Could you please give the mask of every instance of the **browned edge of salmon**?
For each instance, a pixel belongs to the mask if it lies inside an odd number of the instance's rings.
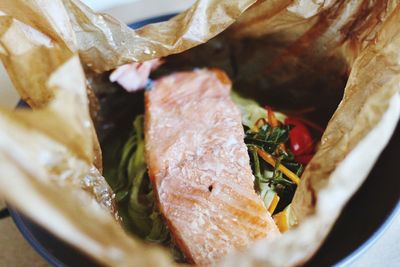
[[[254,189],[254,179],[246,146],[244,142],[244,133],[239,110],[230,98],[231,82],[224,72],[216,69],[209,70],[204,69],[187,72],[175,73],[155,81],[153,88],[145,93],[145,129],[146,157],[150,179],[152,183],[159,208],[177,244],[191,263],[206,265],[219,259],[233,250],[245,248],[254,241],[265,237],[272,238],[279,235],[279,231],[259,196]]]

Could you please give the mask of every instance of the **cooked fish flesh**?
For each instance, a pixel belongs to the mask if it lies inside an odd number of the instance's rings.
[[[160,209],[177,244],[190,262],[201,265],[205,265],[219,259],[234,249],[240,249],[261,238],[274,238],[280,234],[278,229],[259,196],[254,190],[254,180],[244,139],[244,134],[240,112],[230,98],[231,83],[228,77],[221,70],[203,70],[177,73],[161,78],[155,82],[151,90],[145,92],[145,125],[146,157],[150,177]]]

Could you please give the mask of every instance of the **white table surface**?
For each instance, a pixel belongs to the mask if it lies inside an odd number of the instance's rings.
[[[132,21],[132,18],[142,19],[161,14],[159,10],[163,10],[163,14],[169,14],[181,10],[190,4],[193,0],[112,0],[82,0],[96,10],[104,10],[126,22]],[[29,266],[36,267],[48,265],[29,245],[18,231],[11,219],[0,220],[0,267],[22,267]],[[398,215],[380,239],[375,242],[367,251],[350,264],[351,267],[376,267],[374,266],[395,267],[400,266],[400,216]],[[6,77],[3,66],[0,64],[0,107],[13,109],[19,97],[14,91],[10,82]],[[0,210],[5,204],[0,200]],[[135,4],[135,9],[126,8]],[[21,257],[21,251],[23,251],[23,257]]]

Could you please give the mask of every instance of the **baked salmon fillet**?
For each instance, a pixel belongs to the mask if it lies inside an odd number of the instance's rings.
[[[239,110],[230,98],[231,83],[228,77],[221,70],[203,70],[176,73],[156,80],[151,90],[145,92],[145,128],[146,156],[150,178],[154,189],[160,210],[166,221],[176,243],[190,262],[201,265],[206,265],[219,259],[234,249],[244,248],[254,241],[265,237],[273,238],[279,235],[279,231],[260,198],[254,190],[254,179],[246,146],[244,142],[244,133]]]

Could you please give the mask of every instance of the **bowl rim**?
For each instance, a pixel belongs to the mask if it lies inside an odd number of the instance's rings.
[[[334,264],[334,266],[348,266],[362,255],[377,242],[392,224],[397,216],[400,214],[400,200],[385,218],[383,223],[359,246],[345,257]],[[61,267],[67,266],[57,258],[40,243],[30,231],[26,224],[24,219],[18,211],[11,206],[7,205],[7,207],[14,222],[18,229],[29,244],[33,247],[35,251],[49,263],[54,266]],[[127,24],[129,27],[134,29],[142,27],[150,23],[166,21],[178,13],[168,13],[162,15],[154,16]]]
[[[358,247],[345,257],[335,264],[335,266],[348,266],[361,256],[373,246],[383,235],[393,223],[395,219],[400,213],[400,201],[396,205],[386,217],[381,225],[376,229],[372,235],[371,235]]]
[[[54,266],[61,267],[67,266],[63,263],[42,245],[42,243],[38,241],[35,237],[30,231],[25,222],[24,218],[16,209],[9,205],[7,205],[7,209],[8,209],[11,217],[17,228],[28,243],[33,247],[35,251],[49,263]],[[129,27],[134,29],[139,28],[146,25],[150,23],[159,22],[165,21],[177,14],[175,13],[170,13],[161,15],[148,18],[136,21],[128,24]],[[17,106],[26,106],[25,102],[19,101]]]
[[[12,207],[8,205],[7,205],[10,215],[17,228],[28,243],[33,247],[36,252],[50,264],[53,266],[60,267],[66,267],[66,265],[64,264],[44,247],[41,242],[39,242],[29,229],[25,223],[25,221],[18,211],[17,211]]]

